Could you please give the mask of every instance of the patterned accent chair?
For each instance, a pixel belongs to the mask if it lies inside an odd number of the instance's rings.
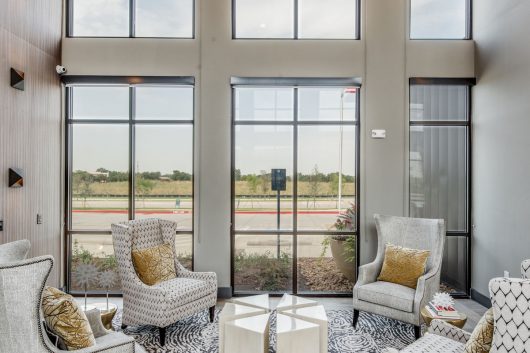
[[[26,259],[30,249],[30,244],[29,240],[21,240],[12,242],[0,245],[0,264],[11,262],[18,261]]]
[[[523,279],[530,279],[530,259],[528,259],[521,262],[521,275]]]
[[[41,298],[44,287],[53,265],[53,256],[42,256],[22,261],[0,264],[0,352],[55,353],[67,352],[57,348],[49,339],[41,319]],[[99,312],[95,311],[92,316],[86,315],[96,337],[96,345],[91,347],[74,351],[80,353],[146,353],[143,349],[135,343],[133,338],[123,334],[105,330],[102,324]]]
[[[122,327],[124,328],[129,325],[151,325],[159,328],[161,346],[165,344],[165,333],[168,326],[191,315],[206,309],[210,309],[210,321],[213,323],[217,298],[217,278],[215,272],[193,272],[186,269],[178,262],[175,246],[175,237],[177,233],[177,224],[171,221],[158,219],[141,219],[112,225],[113,242],[123,291],[123,306]],[[132,249],[143,249],[157,246],[163,244],[171,244],[175,258],[176,278],[150,286],[143,283],[139,278],[134,268],[131,255]]]
[[[432,297],[435,293],[439,291],[442,259],[446,233],[444,220],[430,219],[421,219],[379,215],[374,215],[378,236],[378,249],[376,258],[372,263],[359,267],[359,278],[353,289],[353,326],[356,327],[359,316],[359,311],[364,311],[387,317],[414,325],[416,339],[420,337],[421,316],[420,311]],[[383,264],[386,243],[415,249],[430,250],[431,253],[427,262],[426,273],[418,279],[416,290],[400,285],[376,280]]]
[[[525,353],[530,352],[530,341],[529,337],[530,327],[530,280],[526,279],[504,278],[495,278],[490,281],[489,286],[490,295],[492,302],[494,317],[494,327],[493,342],[490,353]],[[471,335],[467,332],[439,320],[433,320],[427,334],[417,341],[400,351],[390,348],[384,353],[463,353],[465,346]]]

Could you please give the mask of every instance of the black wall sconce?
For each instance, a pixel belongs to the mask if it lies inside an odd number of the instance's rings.
[[[9,168],[9,187],[18,188],[24,187],[23,186],[23,182],[24,182],[21,170],[12,168]]]
[[[19,90],[24,91],[24,72],[11,68],[10,71],[11,83],[11,87],[12,87]]]

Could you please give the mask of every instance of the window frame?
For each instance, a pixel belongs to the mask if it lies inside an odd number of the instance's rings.
[[[74,35],[73,31],[74,21],[74,4],[76,0],[66,0],[66,38],[134,38],[157,39],[196,39],[196,11],[197,2],[196,0],[192,0],[192,32],[191,37],[173,37],[165,36],[161,37],[143,36],[135,36],[136,20],[136,0],[129,0],[129,15],[128,19],[129,23],[129,36],[84,36]]]
[[[472,88],[476,83],[476,78],[422,78],[413,77],[409,79],[409,100],[408,104],[409,118],[408,134],[409,138],[408,145],[408,190],[407,194],[408,202],[407,214],[410,214],[411,204],[410,192],[411,188],[410,165],[410,134],[411,128],[415,126],[436,127],[467,127],[466,169],[467,173],[466,177],[467,181],[467,203],[466,208],[467,218],[465,231],[446,231],[446,237],[463,237],[467,239],[466,269],[466,285],[465,292],[459,292],[450,294],[456,298],[469,298],[471,289],[471,268],[472,254],[471,250],[472,232],[472,182]],[[411,88],[416,85],[444,85],[467,86],[467,91],[466,112],[467,120],[424,120],[422,121],[410,119],[411,105]]]
[[[73,229],[72,224],[72,201],[73,129],[74,125],[119,125],[128,126],[128,186],[127,190],[128,202],[127,216],[128,220],[135,220],[135,204],[137,195],[135,191],[136,168],[135,164],[136,160],[135,156],[136,146],[135,129],[136,125],[144,126],[149,125],[159,126],[163,125],[172,126],[187,125],[192,127],[192,176],[191,180],[192,186],[192,220],[191,229],[179,230],[175,234],[191,235],[191,271],[194,266],[195,222],[197,207],[196,203],[195,176],[196,167],[195,158],[196,151],[195,144],[196,125],[195,118],[195,77],[159,77],[151,76],[147,77],[111,76],[63,76],[62,81],[65,90],[64,149],[64,214],[63,229],[64,235],[63,242],[64,246],[63,263],[66,292],[75,295],[83,294],[77,291],[72,292],[71,263],[73,246],[72,241],[74,235],[112,235],[111,229]],[[171,86],[188,87],[193,90],[192,101],[192,120],[135,120],[134,108],[135,104],[135,88],[143,86]],[[112,119],[73,119],[73,90],[76,86],[80,87],[85,86],[119,86],[128,87],[129,93],[129,118],[120,120]],[[121,291],[113,291],[109,295],[121,297]],[[91,291],[92,295],[101,295],[100,291]]]
[[[263,293],[255,291],[237,291],[235,287],[235,263],[236,247],[235,240],[237,235],[269,235],[292,236],[292,288],[286,292],[296,295],[298,291],[298,236],[311,235],[351,235],[356,237],[356,274],[357,276],[360,264],[361,204],[361,176],[360,172],[361,160],[361,80],[357,78],[350,79],[340,78],[259,78],[231,77],[231,165],[230,232],[230,281],[232,296],[243,296]],[[298,178],[298,155],[299,145],[298,128],[302,126],[341,126],[355,126],[355,169],[356,175],[355,196],[357,213],[356,214],[356,231],[308,230],[297,228],[298,208],[298,190],[297,186]],[[236,126],[293,126],[293,194],[293,221],[291,230],[236,230],[235,214],[236,208]],[[299,99],[298,88],[304,87],[327,88],[342,88],[353,87],[357,88],[355,120],[351,121],[345,121],[341,123],[334,121],[298,120],[298,103]],[[256,120],[236,120],[236,87],[276,88],[283,87],[293,88],[293,121]],[[310,292],[302,291],[302,296],[313,297],[351,297],[352,293],[332,292]],[[282,294],[275,293],[269,293],[270,296],[278,296]]]
[[[466,0],[466,24],[465,22],[466,29],[466,33],[464,38],[412,38],[412,32],[411,34],[412,26],[412,1],[414,0],[409,0],[408,7],[409,5],[408,17],[409,15],[408,22],[408,40],[415,41],[456,41],[473,40],[473,0]]]
[[[293,37],[288,38],[274,37],[261,38],[257,37],[245,37],[241,38],[236,36],[236,29],[237,25],[236,20],[236,0],[231,0],[231,26],[232,34],[231,36],[232,40],[278,40],[283,41],[287,40],[326,41],[355,41],[361,39],[361,0],[354,0],[356,3],[356,14],[355,18],[356,22],[356,33],[354,37],[350,38],[314,38],[306,37],[300,38],[299,35],[298,4],[299,0],[290,0],[294,2],[294,9],[293,14],[294,18],[293,23]]]

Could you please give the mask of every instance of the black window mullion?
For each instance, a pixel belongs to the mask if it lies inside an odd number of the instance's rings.
[[[129,12],[129,37],[133,38],[134,36],[135,38],[135,32],[136,12],[136,0],[129,0],[129,7],[130,5]]]
[[[298,89],[296,86],[293,90],[294,99],[293,97],[293,124],[294,122],[293,131],[293,175],[292,179],[293,191],[293,206],[292,204],[293,212],[293,233],[292,237],[293,251],[293,281],[292,285],[293,291],[296,295],[298,292],[298,258],[297,254],[298,240],[297,234],[298,206],[297,208],[298,198],[297,180],[298,170]]]
[[[294,25],[294,30],[293,35],[294,33],[294,39],[299,39],[299,28],[298,7],[298,1],[300,0],[293,0],[294,2],[294,20],[293,27]]]
[[[135,87],[130,86],[129,89],[129,173],[128,204],[129,208],[128,212],[128,216],[129,220],[133,220],[135,217],[135,151],[136,144],[135,135],[135,126],[134,122],[135,114]]]

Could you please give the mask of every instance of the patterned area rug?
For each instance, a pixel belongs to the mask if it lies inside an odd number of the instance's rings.
[[[392,347],[400,349],[414,342],[413,326],[390,319],[367,313],[361,313],[356,331],[352,326],[352,310],[331,310],[327,311],[329,323],[329,353],[380,353],[385,347]],[[165,347],[161,347],[159,343],[158,328],[146,326],[140,327],[129,327],[123,332],[131,336],[150,353],[170,352],[175,353],[218,353],[218,321],[209,324],[207,310],[189,318],[175,323],[167,329]],[[270,345],[269,353],[276,353],[276,339],[275,335],[276,313],[271,314]],[[118,330],[121,325],[121,310],[116,316],[113,322],[114,329]]]

